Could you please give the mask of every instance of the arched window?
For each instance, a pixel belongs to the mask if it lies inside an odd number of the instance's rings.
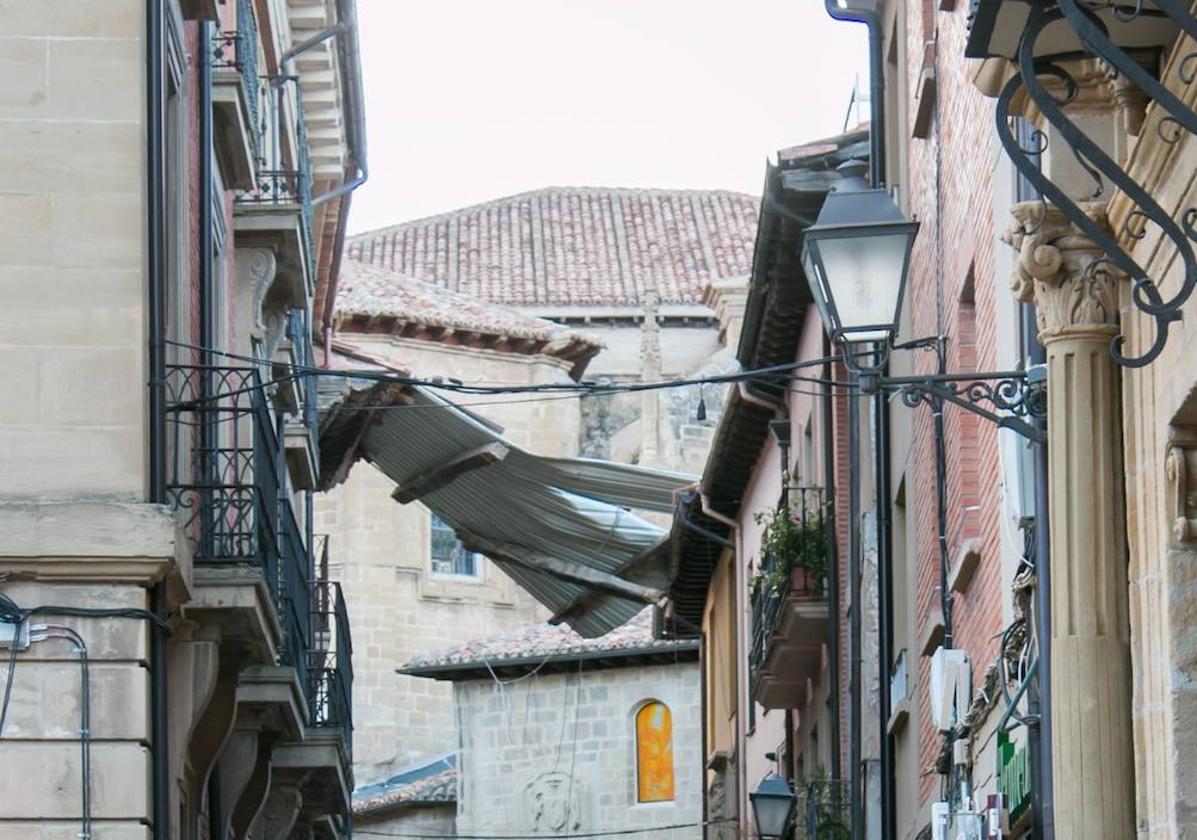
[[[674,799],[674,770],[672,736],[672,716],[669,707],[658,701],[651,701],[644,704],[635,714],[638,802],[670,801]]]

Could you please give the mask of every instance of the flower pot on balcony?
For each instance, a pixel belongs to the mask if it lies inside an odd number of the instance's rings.
[[[816,594],[819,588],[819,582],[813,574],[804,569],[798,568],[793,568],[790,572],[790,589],[793,594],[804,595],[812,595]]]

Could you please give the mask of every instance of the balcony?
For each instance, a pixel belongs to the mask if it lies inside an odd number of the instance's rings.
[[[292,77],[262,77],[259,83],[260,120],[256,140],[258,152],[254,177],[249,186],[234,193],[234,224],[239,245],[271,248],[277,257],[280,274],[291,279],[286,296],[277,304],[288,307],[308,308],[313,291],[316,266],[311,192],[312,181],[307,133],[299,90]]]
[[[827,560],[831,530],[828,526],[822,493],[818,488],[795,488],[787,513],[776,514],[767,527],[784,532],[781,538],[765,541],[776,549],[764,557],[751,588],[752,642],[749,658],[750,680],[754,698],[765,708],[798,708],[805,702],[808,680],[818,677],[821,667],[824,643],[828,637],[830,615],[826,589]]]
[[[283,452],[267,397],[257,368],[192,365],[170,367],[167,378],[168,501],[175,509],[193,555],[197,584],[208,591],[197,598],[196,611],[215,611],[228,636],[247,649],[257,662],[293,667],[300,685],[305,685],[311,639],[311,559],[283,481]]]
[[[251,190],[255,179],[260,113],[260,86],[258,64],[258,27],[251,0],[237,0],[235,30],[215,30],[210,46],[215,147],[232,189]]]

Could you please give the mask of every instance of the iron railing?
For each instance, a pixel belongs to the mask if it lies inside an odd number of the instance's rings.
[[[297,208],[300,216],[305,255],[311,271],[315,270],[315,243],[313,230],[312,179],[309,142],[306,126],[302,93],[296,76],[263,76],[259,83],[259,91],[255,100],[262,103],[260,122],[255,122],[257,129],[258,166],[253,187],[235,192],[234,203],[239,206],[292,206]],[[292,85],[295,94],[294,125],[285,125],[284,118],[287,85]],[[285,133],[294,138],[295,150],[293,156],[282,141]]]
[[[257,144],[260,115],[260,100],[258,54],[259,33],[251,0],[237,0],[235,30],[215,30],[212,36],[211,49],[212,66],[216,69],[230,69],[239,72],[250,119],[250,124],[254,129],[253,141]]]
[[[309,323],[310,315],[309,310],[296,308],[289,313],[287,331],[295,353],[295,364],[302,370],[289,372],[296,377],[302,401],[301,415],[304,426],[310,431],[309,440],[315,463],[319,464],[319,433],[318,375],[314,373],[316,362],[312,344],[312,335]]]
[[[749,665],[753,681],[760,664],[767,658],[786,599],[795,594],[819,599],[826,597],[825,573],[829,531],[826,526],[823,492],[821,488],[799,487],[789,491],[790,521],[794,529],[793,538],[788,541],[790,550],[786,554],[775,553],[764,556],[751,589],[750,600],[752,627]]]
[[[275,420],[257,368],[198,365],[169,366],[166,386],[169,459],[167,498],[177,512],[197,564],[247,564],[260,568],[284,631],[280,662],[295,667],[305,684],[311,644],[311,560],[284,484],[285,463]]]
[[[309,708],[312,726],[340,727],[348,750],[352,750],[352,695],[353,677],[351,632],[344,597],[339,583],[322,578],[315,583],[312,621],[315,635],[309,681]],[[327,553],[327,538],[324,539],[324,552]],[[322,569],[327,567],[326,560],[321,563]]]

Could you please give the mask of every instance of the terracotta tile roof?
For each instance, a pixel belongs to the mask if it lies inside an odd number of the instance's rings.
[[[559,357],[575,364],[579,377],[587,362],[603,347],[602,342],[592,335],[522,313],[509,307],[417,280],[386,268],[346,260],[342,268],[336,308],[337,330],[343,334],[381,331],[392,335],[527,354],[542,354]]]
[[[632,619],[603,636],[588,639],[580,636],[564,623],[556,625],[546,623],[528,626],[503,635],[474,641],[443,650],[418,654],[399,670],[407,672],[429,674],[443,670],[468,669],[472,664],[497,669],[513,663],[531,660],[540,663],[556,659],[573,661],[580,656],[592,657],[603,654],[620,655],[667,654],[674,650],[689,651],[693,646],[692,642],[656,639],[653,630],[653,607],[647,607]]]
[[[456,756],[449,755],[404,772],[382,782],[361,787],[354,792],[352,805],[354,814],[359,815],[417,805],[451,804],[456,801],[457,785]]]
[[[349,257],[493,302],[521,306],[548,305],[637,305],[655,263],[659,264],[656,283],[662,303],[700,303],[706,283],[749,273],[757,223],[759,198],[732,192],[557,187],[541,189],[354,236],[348,246]]]

